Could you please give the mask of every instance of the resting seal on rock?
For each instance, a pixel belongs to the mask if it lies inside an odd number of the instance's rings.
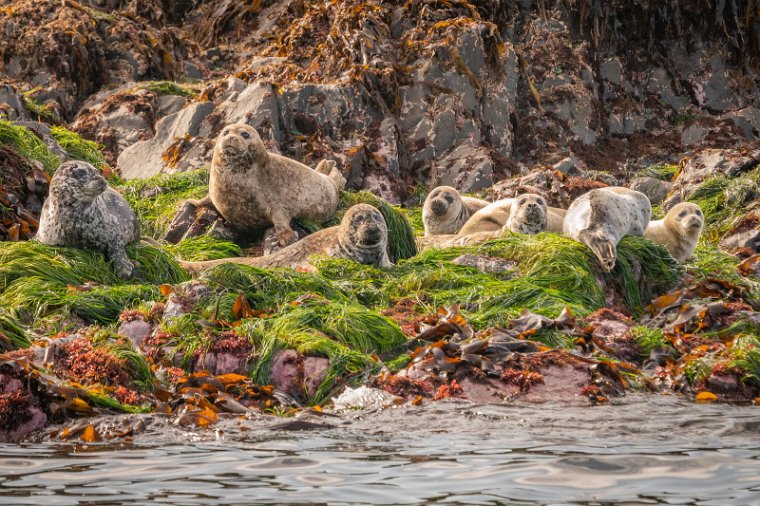
[[[428,195],[423,205],[422,216],[425,237],[437,235],[456,234],[473,214],[489,204],[486,200],[463,196],[454,188],[449,186],[440,186],[433,189]]]
[[[653,241],[664,245],[677,261],[683,263],[693,255],[700,237],[704,224],[704,216],[698,205],[692,203],[684,202],[676,205],[668,212],[664,219],[651,221],[645,231],[644,236]]]
[[[537,234],[546,230],[548,219],[547,205],[543,197],[535,194],[524,194],[517,197],[500,200],[492,203],[475,213],[460,230],[458,235],[463,236],[483,232],[497,232],[503,228],[515,232],[526,234]]]
[[[213,153],[209,186],[209,197],[212,204],[232,228],[244,233],[272,225],[279,243],[284,246],[293,242],[297,237],[290,225],[291,219],[306,218],[319,222],[325,221],[335,213],[338,205],[339,193],[345,186],[346,181],[337,169],[334,161],[322,161],[315,170],[294,160],[267,151],[256,130],[247,124],[234,124],[226,126],[217,140]]]
[[[117,274],[122,278],[132,277],[134,266],[126,255],[125,246],[129,243],[140,240],[140,225],[135,214],[124,197],[110,187],[94,166],[82,161],[70,161],[62,164],[52,177],[49,195],[42,208],[38,232],[35,239],[45,244],[55,246],[67,246],[101,251],[113,262]]]
[[[570,206],[565,217],[563,231],[566,236],[587,245],[599,260],[604,271],[610,273],[616,262],[616,245],[626,235],[643,235],[651,218],[651,205],[649,199],[642,193],[622,187],[606,187],[591,190],[577,198]]]
[[[387,253],[387,229],[385,221],[380,211],[368,204],[358,204],[348,209],[339,225],[318,231],[272,254],[260,257],[231,258],[197,262],[180,262],[182,266],[192,272],[199,272],[224,263],[234,263],[263,268],[286,267],[308,267],[310,256],[317,254],[338,258],[346,258],[364,264],[386,267],[391,265]]]

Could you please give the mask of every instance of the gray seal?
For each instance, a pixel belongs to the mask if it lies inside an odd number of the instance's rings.
[[[200,272],[225,263],[234,263],[263,268],[287,267],[298,268],[310,268],[309,259],[312,255],[323,255],[335,258],[345,258],[364,264],[387,268],[391,265],[387,253],[387,226],[382,214],[374,207],[368,204],[357,204],[348,209],[339,225],[318,231],[272,254],[260,257],[250,257],[232,258],[195,262],[181,262],[182,266],[192,272]]]
[[[117,275],[125,279],[132,277],[134,267],[126,254],[125,248],[128,243],[140,241],[140,227],[138,219],[124,197],[110,187],[94,166],[82,161],[70,161],[62,164],[52,177],[49,195],[42,208],[39,228],[35,239],[42,243],[53,246],[66,246],[101,251],[113,262]]]
[[[651,217],[651,203],[643,193],[622,187],[606,187],[592,190],[580,196],[570,205],[564,218],[563,233],[568,237],[587,245],[597,258],[605,272],[610,272],[615,266],[617,253],[616,246],[625,235],[643,236]]]
[[[423,206],[422,217],[425,237],[439,235],[456,234],[474,213],[487,206],[488,202],[481,199],[463,196],[455,188],[448,186],[440,186],[433,189],[427,196]]]

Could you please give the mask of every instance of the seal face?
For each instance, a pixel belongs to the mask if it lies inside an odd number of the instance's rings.
[[[704,216],[698,205],[687,202],[676,204],[668,213],[663,220],[650,221],[644,235],[649,239],[665,246],[673,257],[679,262],[683,263],[693,255],[702,232],[704,225]]]
[[[461,228],[474,213],[488,205],[487,201],[469,197],[463,197],[455,188],[448,186],[440,186],[433,189],[428,195],[424,203],[422,214],[425,236],[453,234],[458,233]]]
[[[651,215],[651,205],[648,198],[642,193],[622,187],[605,187],[591,190],[577,198],[570,206],[564,219],[563,228],[564,235],[587,245],[598,259],[604,271],[609,272],[613,269],[616,262],[616,246],[625,235],[643,235],[649,223]]]
[[[514,198],[504,199],[492,203],[475,213],[462,228],[458,235],[462,236],[483,232],[497,232],[503,228],[515,232],[529,234],[536,234],[546,230],[548,219],[548,209],[544,198],[535,194],[524,194]]]
[[[316,254],[326,255],[331,257],[350,259],[360,263],[382,267],[391,266],[387,253],[387,225],[380,211],[368,204],[357,204],[346,211],[340,225],[318,231],[272,254],[260,257],[232,258],[198,262],[181,262],[181,265],[191,271],[199,272],[224,263],[234,263],[263,268],[286,267],[309,267],[309,257]]]
[[[209,195],[211,202],[232,228],[244,233],[253,231],[272,225],[279,243],[284,246],[295,241],[295,234],[289,222],[295,218],[307,218],[316,221],[324,221],[334,214],[337,208],[340,190],[345,186],[345,180],[332,162],[322,161],[315,170],[294,160],[267,151],[256,130],[247,124],[234,124],[226,126],[217,139],[213,154],[209,187]]]
[[[125,246],[140,239],[140,228],[136,215],[127,202],[119,193],[109,187],[106,181],[92,165],[81,161],[70,161],[61,165],[53,176],[50,185],[50,193],[43,206],[39,228],[35,239],[45,244],[56,246],[67,246],[101,251],[113,262],[118,275],[123,278],[131,277],[134,267],[126,255]]]
[[[512,205],[509,217],[505,225],[505,227],[511,231],[525,234],[534,235],[546,230],[547,224],[547,205],[543,197],[533,194],[525,194],[516,198]]]

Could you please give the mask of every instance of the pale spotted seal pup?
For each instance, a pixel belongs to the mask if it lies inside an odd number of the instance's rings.
[[[496,232],[504,228],[511,231],[526,234],[537,234],[546,230],[548,221],[548,212],[546,202],[543,197],[535,194],[524,194],[514,198],[504,199],[492,203],[475,213],[460,230],[458,235],[463,236],[483,232]]]
[[[293,218],[306,218],[318,222],[325,221],[336,212],[339,199],[339,191],[345,187],[345,180],[332,161],[322,161],[315,170],[294,160],[267,151],[257,131],[247,124],[233,124],[225,127],[217,140],[213,153],[209,186],[209,200],[228,224],[239,232],[245,233],[273,225],[278,242],[284,246],[294,242],[296,236],[290,224]],[[208,202],[204,200],[190,202],[197,206]]]
[[[692,203],[684,202],[676,205],[667,213],[664,219],[651,221],[643,234],[649,239],[665,246],[673,257],[679,262],[683,263],[693,255],[700,237],[704,224],[704,216],[698,205]]]
[[[423,205],[422,216],[424,228],[424,236],[454,234],[458,233],[461,228],[474,213],[488,205],[486,200],[463,196],[455,188],[448,186],[440,186],[433,189],[428,195]]]
[[[286,267],[309,267],[309,258],[316,254],[339,258],[346,258],[364,264],[386,267],[391,265],[387,253],[387,229],[385,221],[380,211],[368,204],[357,204],[348,209],[339,225],[318,231],[272,254],[260,257],[231,258],[197,262],[181,262],[182,266],[192,272],[200,272],[221,264],[229,262],[263,268]]]
[[[649,199],[642,193],[622,187],[606,187],[592,190],[580,196],[569,206],[564,221],[564,235],[587,245],[598,259],[605,272],[610,272],[616,264],[617,244],[626,235],[643,235],[651,218],[651,205]]]
[[[53,246],[65,246],[102,251],[113,263],[117,274],[122,278],[132,277],[134,266],[128,258],[125,249],[126,244],[140,240],[140,225],[135,214],[124,197],[110,187],[94,166],[82,161],[70,161],[62,164],[54,174],[50,183],[50,191],[41,211],[39,228],[35,239],[45,244]]]

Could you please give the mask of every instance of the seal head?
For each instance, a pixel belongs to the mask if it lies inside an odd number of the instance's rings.
[[[134,212],[124,198],[117,192],[109,187],[106,181],[92,165],[81,161],[70,161],[61,165],[51,179],[49,196],[44,203],[40,219],[40,225],[35,239],[45,244],[56,246],[67,246],[101,251],[112,261],[118,275],[124,279],[132,276],[134,266],[126,255],[125,244],[138,241],[140,237],[139,223]]]
[[[388,239],[386,222],[379,210],[368,204],[358,204],[351,207],[345,214],[341,222],[337,237],[341,248],[347,252],[347,256],[360,263],[386,266],[390,265],[387,255],[387,245]]]
[[[514,232],[532,235],[545,231],[547,227],[548,217],[548,210],[546,202],[543,197],[535,194],[523,194],[515,199],[511,208],[509,218],[504,226]]]
[[[243,173],[249,170],[254,163],[262,163],[266,160],[267,154],[265,147],[257,131],[252,127],[246,124],[233,124],[225,127],[217,139],[213,155],[214,159],[228,167],[233,173]]]
[[[667,214],[664,219],[650,222],[646,230],[645,235],[648,239],[664,245],[675,259],[680,262],[684,262],[692,256],[695,250],[704,226],[704,216],[698,205],[687,202],[683,202],[674,206]]]
[[[433,189],[428,195],[424,203],[422,215],[425,232],[425,236],[449,234],[456,234],[472,214],[469,209],[464,205],[463,198],[455,188],[448,186],[440,186]],[[485,203],[481,207],[485,207]]]

